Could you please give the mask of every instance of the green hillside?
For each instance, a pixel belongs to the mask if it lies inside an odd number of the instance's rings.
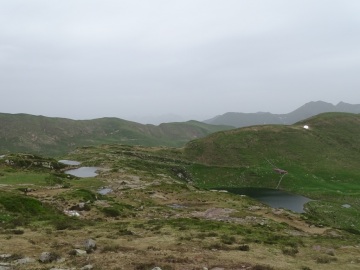
[[[0,157],[0,252],[11,257],[0,257],[0,264],[12,265],[16,269],[48,269],[53,266],[62,269],[85,269],[90,262],[92,269],[119,269],[119,260],[124,269],[223,269],[247,269],[286,270],[291,269],[312,270],[359,269],[360,212],[359,149],[360,115],[329,112],[291,126],[260,126],[217,132],[204,138],[191,141],[182,148],[135,146],[115,143],[80,147],[61,158],[80,161],[82,166],[98,166],[97,177],[81,178],[68,175],[66,170],[75,167],[62,165],[54,159],[28,154],[10,154]],[[278,186],[282,189],[307,196],[314,200],[306,204],[304,213],[297,213],[283,209],[271,208],[249,197],[216,190],[225,189],[231,191],[243,187],[263,187],[274,188]],[[196,122],[164,124],[143,134],[160,138],[186,138],[197,135],[189,127],[200,130],[208,128]],[[51,252],[55,260],[48,263],[39,262],[39,256],[45,251]],[[96,241],[97,248],[89,250],[82,244],[89,238]],[[116,119],[103,119],[109,125],[100,129],[109,134]],[[273,168],[286,170],[288,174],[280,175],[275,172]],[[29,263],[19,264],[18,259],[33,258]],[[129,128],[126,134],[130,136],[134,129]],[[94,123],[90,130],[98,128]],[[71,211],[75,211],[78,215],[74,216]],[[102,194],[103,189],[110,192]]]
[[[28,152],[56,156],[62,155],[78,147],[88,145],[97,145],[107,143],[118,143],[130,145],[163,146],[181,146],[190,140],[196,138],[203,137],[213,132],[225,129],[230,129],[230,127],[209,125],[200,122],[192,121],[184,123],[168,123],[157,126],[151,125],[145,125],[116,118],[104,118],[92,120],[76,120],[19,114],[0,114],[0,154],[8,152]]]
[[[357,167],[360,160],[360,115],[341,113],[325,113],[290,126],[275,125],[261,126],[255,126],[214,133],[206,138],[190,141],[185,148],[185,154],[187,158],[204,165],[241,169],[249,174],[250,178],[243,181],[234,182],[235,185],[248,185],[259,184],[271,187],[273,183],[269,180],[265,183],[261,182],[262,177],[268,179],[268,172],[273,175],[271,168],[275,166],[288,171],[294,178],[299,176],[303,178],[307,175],[317,175],[331,179],[341,179],[341,181],[354,181],[354,175],[360,174]],[[302,128],[305,124],[309,126],[309,129]],[[277,179],[276,174],[273,178]]]
[[[339,223],[338,227],[351,229],[353,226],[360,230],[360,172],[359,168],[360,158],[360,115],[343,113],[325,113],[290,126],[273,125],[265,126],[256,126],[215,133],[205,138],[192,141],[186,145],[184,152],[187,159],[195,161],[189,169],[194,177],[194,181],[200,186],[210,188],[264,187],[281,189],[308,196],[312,199],[319,200],[308,204],[309,212],[313,211],[313,217],[317,216],[328,222]],[[283,176],[275,172],[274,168],[279,168],[289,173]],[[343,204],[349,204],[353,207],[349,210],[341,209]],[[303,125],[308,125],[310,129],[305,129]],[[322,213],[318,213],[318,209],[323,209]],[[347,217],[342,216],[348,210]],[[324,216],[324,212],[331,213]]]

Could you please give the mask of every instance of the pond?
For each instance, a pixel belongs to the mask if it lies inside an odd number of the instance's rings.
[[[97,167],[81,167],[79,168],[65,171],[66,174],[74,175],[74,176],[83,178],[90,177],[94,177],[98,175],[96,172],[99,168]]]
[[[58,162],[63,164],[68,165],[76,166],[81,164],[82,163],[77,161],[71,160],[59,160]]]
[[[280,190],[275,189],[259,188],[230,188],[232,189],[227,189],[229,192],[241,195],[246,195],[259,201],[271,207],[276,208],[282,208],[290,210],[299,213],[304,213],[304,205],[308,202],[313,200],[306,197],[299,195],[293,194]]]

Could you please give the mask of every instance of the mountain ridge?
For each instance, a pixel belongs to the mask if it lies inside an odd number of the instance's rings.
[[[305,119],[316,115],[322,113],[331,112],[335,112],[360,113],[360,104],[349,104],[344,102],[340,102],[335,105],[322,101],[312,101],[305,104],[291,112],[286,114],[273,114],[269,112],[246,113],[236,112],[228,112],[210,119],[203,121],[203,122],[208,124],[225,125],[230,125],[238,128],[243,127],[257,125],[277,124],[290,125]]]
[[[201,137],[220,130],[231,129],[232,127],[210,125],[201,122],[193,121],[174,123],[167,123],[157,126],[149,124],[145,125],[113,117],[106,117],[90,120],[76,120],[64,118],[55,118],[43,116],[37,116],[26,114],[10,114],[0,113],[0,152],[27,152],[51,155],[62,155],[80,146],[117,143],[130,145],[163,146],[177,147],[183,145],[190,140]]]

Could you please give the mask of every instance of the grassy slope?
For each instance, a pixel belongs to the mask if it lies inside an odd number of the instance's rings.
[[[201,190],[188,183],[193,177],[187,173],[191,163],[183,158],[181,150],[158,147],[151,148],[136,146],[114,145],[101,145],[103,146],[83,147],[73,152],[67,158],[81,160],[84,165],[96,165],[105,169],[97,178],[69,180],[65,175],[60,176],[67,187],[53,185],[47,180],[54,172],[44,168],[8,166],[0,163],[0,183],[5,185],[0,193],[0,254],[12,254],[37,258],[44,251],[52,251],[66,259],[65,263],[52,263],[51,267],[79,269],[90,262],[97,269],[119,269],[119,260],[123,269],[152,269],[156,266],[169,270],[214,268],[237,269],[242,265],[249,269],[283,270],[288,269],[307,269],[332,270],[344,268],[355,269],[359,268],[358,251],[359,235],[327,228],[312,228],[297,214],[273,211],[248,198],[230,194]],[[98,249],[85,257],[73,256],[69,253],[87,238],[92,238],[97,241]],[[80,218],[72,218],[64,215],[62,211],[68,209],[80,202],[86,202],[88,207],[87,211],[80,211]],[[15,269],[50,269],[50,264],[33,263],[19,266]],[[101,185],[112,188],[113,192],[105,196],[101,196],[95,192]],[[29,187],[35,189],[26,195],[22,194],[20,188]]]
[[[107,143],[119,143],[133,145],[142,145],[153,146],[157,145],[174,146],[181,146],[192,139],[205,136],[213,132],[225,129],[229,129],[231,127],[209,125],[194,121],[190,121],[185,123],[175,123],[163,124],[159,126],[149,125],[144,125],[137,123],[115,118],[104,118],[92,120],[74,120],[22,114],[0,114],[0,152],[27,152],[38,153],[55,156],[64,154],[80,146],[89,145],[97,145]]]
[[[340,182],[350,184],[355,183],[360,173],[357,168],[359,162],[360,138],[360,115],[337,113],[329,113],[315,117],[291,126],[256,126],[216,133],[203,139],[195,140],[187,144],[185,148],[185,154],[187,158],[203,166],[213,166],[221,171],[221,168],[239,170],[248,174],[249,178],[245,181],[233,184],[244,185],[259,185],[271,187],[277,181],[271,181],[279,178],[271,170],[275,166],[290,172],[285,178],[292,178],[299,186],[306,181],[308,190],[312,188],[311,179],[320,178],[327,181],[330,186],[332,182]],[[305,123],[311,127],[308,131],[302,127]],[[283,181],[288,184],[288,188],[292,187],[290,181]],[[218,180],[218,185],[226,184]]]
[[[322,217],[329,224],[348,229],[355,228],[360,229],[360,182],[359,184],[360,174],[358,167],[360,160],[360,115],[341,113],[327,113],[306,120],[291,126],[256,126],[216,133],[205,138],[193,141],[187,144],[185,150],[186,157],[196,162],[189,168],[198,185],[209,188],[244,187],[263,187],[274,188],[279,184],[280,175],[274,172],[272,168],[277,167],[288,171],[280,183],[280,188],[307,196],[320,201],[309,203],[309,211],[315,216]],[[340,206],[344,204],[351,204],[351,209],[346,210]],[[311,128],[307,130],[302,127],[306,124]],[[324,211],[331,214],[323,215]],[[321,207],[323,213],[318,212]]]

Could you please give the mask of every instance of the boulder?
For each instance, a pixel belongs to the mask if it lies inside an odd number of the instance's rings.
[[[57,254],[52,252],[42,252],[39,258],[39,261],[43,263],[49,263],[55,261],[61,261],[61,257]]]
[[[87,252],[91,252],[95,250],[96,250],[97,246],[96,245],[96,241],[92,239],[88,239],[84,241],[84,245],[85,249]]]
[[[70,255],[79,256],[85,256],[87,255],[87,251],[79,249],[75,249],[73,250],[69,253]]]

